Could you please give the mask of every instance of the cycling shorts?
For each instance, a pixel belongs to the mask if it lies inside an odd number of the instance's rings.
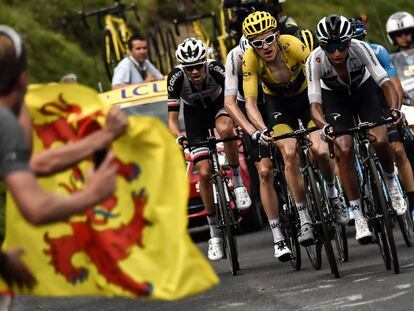
[[[209,105],[207,110],[201,107],[196,107],[188,105],[184,105],[183,112],[187,139],[190,144],[205,141],[209,135],[209,130],[213,130],[215,127],[215,122],[218,117],[223,116],[230,117],[224,109],[223,95],[221,96]],[[209,159],[209,151],[207,147],[197,147],[199,146],[190,148],[191,157],[194,164],[199,161],[205,159]]]
[[[291,97],[281,97],[265,94],[266,113],[268,126],[273,130],[275,136],[276,136],[292,132],[299,128],[298,119],[302,121],[304,127],[309,128],[315,126],[314,122],[311,119],[310,110],[310,106],[307,94],[307,88],[303,92]]]
[[[389,117],[390,113],[383,90],[377,85],[371,77],[350,95],[343,93],[322,89],[322,106],[327,122],[333,126],[335,130],[345,130],[355,126],[353,119],[354,116],[358,116],[361,122],[378,122],[383,121],[383,118]]]

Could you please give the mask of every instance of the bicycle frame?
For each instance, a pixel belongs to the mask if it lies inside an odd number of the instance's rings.
[[[111,33],[112,41],[115,47],[114,52],[115,50],[116,59],[120,60],[127,55],[128,45],[128,41],[132,34],[132,33],[128,28],[123,18],[113,16],[108,14],[109,15],[105,15],[104,22],[105,20],[105,29],[108,29]],[[104,48],[107,49],[109,48],[107,44]],[[105,54],[109,56],[109,53]]]

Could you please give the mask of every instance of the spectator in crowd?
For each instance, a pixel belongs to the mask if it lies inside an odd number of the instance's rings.
[[[114,89],[137,83],[154,81],[163,79],[163,75],[161,73],[148,59],[148,51],[147,42],[145,38],[138,34],[134,34],[128,41],[129,55],[124,58],[116,67],[112,79],[112,88]]]
[[[114,156],[110,151],[102,164],[95,172],[91,173],[83,190],[77,192],[72,195],[65,197],[45,192],[37,182],[34,175],[29,166],[30,153],[23,132],[17,118],[20,114],[28,83],[26,50],[18,33],[8,26],[0,25],[0,82],[0,177],[4,182],[15,201],[17,206],[25,219],[35,225],[45,224],[66,219],[70,216],[81,212],[100,203],[112,194],[115,189],[117,167],[114,161]],[[0,276],[10,285],[16,284],[21,287],[25,286],[30,288],[35,284],[35,280],[20,258],[23,253],[21,249],[4,251],[0,250]]]

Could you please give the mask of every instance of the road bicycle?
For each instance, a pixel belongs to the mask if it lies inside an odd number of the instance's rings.
[[[308,134],[319,129],[316,127],[305,129],[300,121],[299,124],[299,129],[293,132],[277,136],[272,139],[276,141],[288,138],[296,138],[300,160],[300,170],[303,176],[305,189],[305,201],[309,211],[312,221],[314,232],[315,241],[314,245],[305,247],[310,260],[315,269],[320,269],[321,265],[321,250],[323,244],[324,246],[326,255],[332,272],[336,278],[340,277],[339,271],[331,242],[332,238],[337,237],[334,233],[336,229],[336,222],[325,190],[325,186],[320,172],[313,164],[310,158],[310,147],[312,143],[308,137]]]
[[[227,258],[230,264],[232,275],[236,275],[240,267],[238,257],[237,243],[236,240],[235,233],[240,231],[239,224],[241,218],[236,207],[235,198],[234,194],[230,187],[230,180],[225,171],[221,166],[218,155],[217,144],[221,142],[227,142],[241,139],[240,136],[233,136],[220,139],[216,138],[214,135],[210,135],[205,141],[189,144],[184,148],[203,147],[208,147],[211,162],[212,174],[211,180],[213,189],[214,204],[216,208],[218,219],[218,227],[221,231],[224,254],[224,258]]]
[[[87,22],[87,18],[93,16],[97,17],[99,27],[103,29],[101,44],[102,56],[106,72],[111,82],[114,69],[119,62],[127,55],[129,38],[133,35],[133,32],[126,22],[126,11],[133,11],[136,21],[141,22],[137,12],[137,8],[135,4],[126,5],[121,3],[120,1],[115,1],[114,5],[110,7],[102,8],[85,12],[80,12],[82,21],[85,27],[89,29],[89,26]]]
[[[354,139],[355,158],[356,164],[360,172],[358,176],[364,214],[373,233],[374,239],[378,246],[387,270],[391,270],[391,264],[395,273],[398,274],[400,271],[399,261],[392,229],[392,219],[396,214],[392,206],[391,199],[384,181],[384,174],[376,153],[370,142],[376,139],[373,135],[369,134],[368,130],[378,126],[392,123],[399,118],[399,113],[396,111],[397,116],[388,118],[380,122],[361,122],[353,128],[341,131],[335,131],[330,134],[331,137],[336,137],[340,135],[352,135]],[[333,158],[333,146],[330,142],[330,154]]]

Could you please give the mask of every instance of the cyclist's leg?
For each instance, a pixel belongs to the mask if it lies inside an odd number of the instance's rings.
[[[292,138],[275,141],[280,151],[285,165],[284,173],[285,173],[286,182],[295,202],[299,215],[301,227],[301,231],[299,237],[299,242],[304,245],[308,245],[312,244],[314,239],[311,225],[312,221],[305,203],[305,194],[303,177],[300,171],[300,158],[296,148],[297,140]],[[298,127],[296,114],[292,108],[294,105],[294,98],[282,98],[274,96],[265,95],[265,100],[267,107],[267,117],[269,125],[273,132],[273,135],[276,136],[291,132]]]
[[[229,164],[232,170],[232,182],[234,186],[234,193],[236,197],[236,204],[239,209],[245,209],[250,207],[252,202],[245,186],[244,186],[240,170],[239,155],[238,141],[237,140],[224,143],[224,150],[229,162]],[[215,127],[221,138],[227,137],[234,136],[234,123],[223,107],[223,102],[219,100],[215,102],[216,112],[214,119],[215,119]]]
[[[399,187],[397,178],[394,172],[394,153],[388,139],[388,130],[386,125],[372,128],[369,132],[376,138],[372,143],[385,174],[385,178],[384,179],[391,196],[393,207],[399,215],[405,213],[407,206]],[[363,105],[361,105],[359,115],[362,120],[376,122],[380,121],[384,116],[389,117],[389,108],[386,104],[385,96],[381,88],[380,89],[372,79],[368,79],[360,88],[361,97]]]
[[[221,233],[218,227],[218,219],[214,202],[211,178],[211,167],[209,158],[209,151],[207,147],[195,147],[190,150],[191,158],[200,178],[200,194],[206,211],[211,237],[209,241],[208,256],[209,260],[220,260],[223,256],[223,252],[221,240]],[[186,129],[186,133],[189,143],[196,143],[205,140],[208,135],[208,131],[210,123],[205,110],[185,105],[183,110]]]
[[[334,142],[334,150],[338,173],[342,185],[349,200],[350,206],[355,217],[356,239],[362,243],[366,243],[370,241],[372,236],[369,230],[367,222],[362,213],[361,197],[358,186],[358,181],[355,166],[355,156],[353,146],[353,138],[349,135],[344,135],[336,138]],[[327,122],[333,126],[335,130],[344,130],[353,126],[353,116],[354,112],[351,104],[355,99],[343,94],[338,94],[332,91],[322,89],[323,106],[325,115]]]
[[[335,182],[335,172],[334,161],[329,158],[328,146],[327,143],[322,140],[320,136],[320,130],[313,132],[309,134],[312,143],[310,146],[311,157],[316,166],[320,171],[326,183],[326,193],[334,209],[335,218],[339,224],[347,224],[349,220],[348,210],[343,195],[336,189]],[[295,110],[299,112],[299,115],[298,115],[305,127],[309,128],[315,126],[314,122],[311,119],[309,101],[306,92],[303,92],[302,98],[300,100],[301,107]]]
[[[271,164],[269,149],[260,145],[256,142],[252,141],[249,135],[250,144],[249,142],[250,148],[248,151],[251,158],[254,162],[258,173],[260,198],[272,232],[274,244],[274,253],[275,257],[281,260],[290,259],[291,252],[286,243],[281,228],[278,199],[274,186],[273,181],[274,180],[272,162]],[[258,106],[264,120],[265,118],[265,114],[264,103]],[[239,107],[245,115],[244,103],[239,103]]]

